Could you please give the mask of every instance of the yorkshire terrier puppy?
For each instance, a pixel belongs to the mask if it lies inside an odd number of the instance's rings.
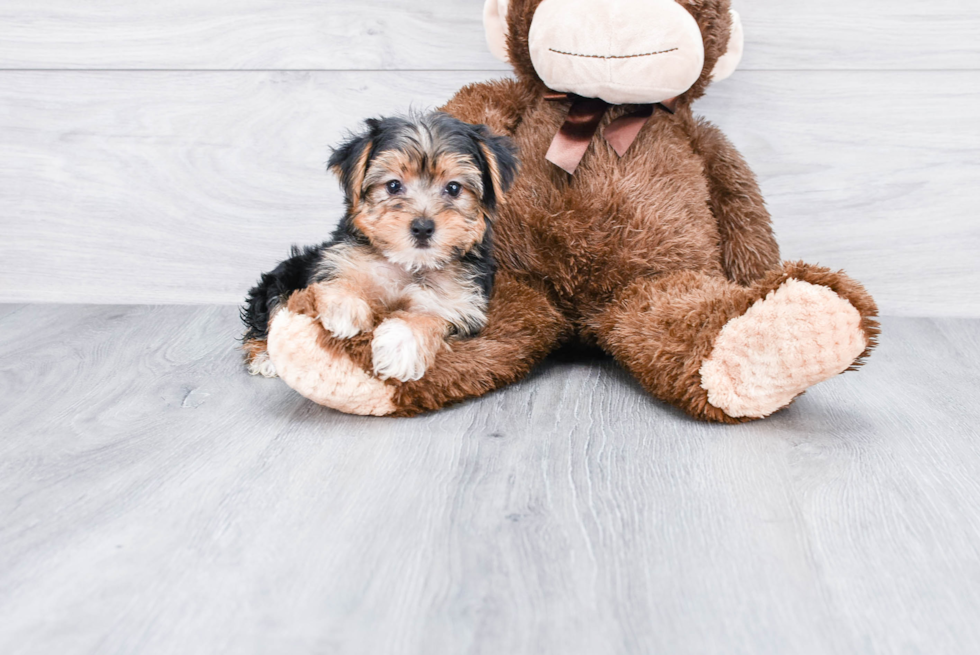
[[[293,292],[312,285],[320,322],[335,338],[346,339],[373,330],[372,351],[374,372],[380,379],[418,380],[450,339],[473,336],[483,328],[494,275],[491,228],[502,195],[509,189],[517,169],[515,150],[508,138],[492,136],[486,126],[467,124],[439,111],[409,118],[394,117],[366,120],[366,131],[351,138],[332,153],[328,167],[339,177],[345,196],[346,213],[328,242],[301,250],[294,248],[291,257],[266,274],[250,292],[241,314],[246,326],[244,345],[249,372],[272,377],[276,374],[265,347],[270,319]]]

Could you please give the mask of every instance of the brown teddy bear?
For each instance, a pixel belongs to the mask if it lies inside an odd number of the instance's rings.
[[[450,115],[510,137],[519,149],[522,170],[499,207],[494,226],[495,253],[499,268],[483,331],[443,349],[418,381],[379,380],[371,374],[370,334],[341,341],[324,332],[312,290],[297,291],[272,319],[267,349],[277,372],[290,386],[314,401],[348,413],[408,416],[472,398],[520,379],[561,343],[575,339],[601,347],[630,371],[651,394],[701,419],[731,423],[764,417],[784,407],[808,387],[858,365],[876,344],[876,305],[862,286],[842,273],[802,263],[782,263],[756,179],[740,155],[718,129],[692,114],[691,107],[711,83],[730,75],[740,59],[743,41],[740,21],[725,0],[488,0],[484,11],[488,42],[495,54],[511,61],[517,78],[466,86],[442,109]]]

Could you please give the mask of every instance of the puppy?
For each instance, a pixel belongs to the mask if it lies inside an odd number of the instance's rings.
[[[372,351],[374,372],[380,379],[418,380],[450,339],[472,337],[484,327],[494,274],[491,227],[500,202],[513,181],[518,163],[509,138],[492,136],[486,126],[466,124],[440,111],[406,118],[394,117],[366,120],[366,129],[333,151],[328,167],[339,177],[345,196],[346,213],[328,242],[301,250],[294,247],[290,258],[262,277],[258,285],[251,289],[242,312],[246,358],[250,373],[276,376],[266,349],[269,321],[293,292],[312,285],[321,323],[335,338],[346,339],[373,330]]]

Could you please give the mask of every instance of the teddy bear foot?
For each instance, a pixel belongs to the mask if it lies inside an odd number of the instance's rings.
[[[394,389],[357,366],[342,350],[323,347],[324,328],[315,317],[283,307],[275,315],[270,325],[268,347],[271,362],[281,378],[291,387],[307,398],[317,403],[348,414],[384,416],[397,410],[392,400]]]
[[[784,407],[809,387],[847,370],[867,348],[868,340],[861,326],[862,316],[855,307],[828,287],[790,278],[753,305],[742,315],[727,322],[717,337],[710,355],[701,365],[701,387],[706,391],[709,403],[734,418],[763,418]]]

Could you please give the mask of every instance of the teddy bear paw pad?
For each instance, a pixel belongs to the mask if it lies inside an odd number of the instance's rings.
[[[282,380],[302,395],[319,404],[350,414],[384,416],[396,410],[392,400],[393,390],[355,365],[345,354],[323,348],[320,342],[323,329],[319,322],[309,316],[281,309],[272,320],[269,333],[268,350],[271,361]]]
[[[763,418],[785,406],[808,387],[841,373],[851,366],[866,348],[866,338],[860,326],[861,317],[856,308],[829,288],[790,278],[778,288],[751,306],[746,313],[729,321],[719,333],[710,356],[703,362],[700,370],[702,386],[707,392],[709,402],[732,417]]]

